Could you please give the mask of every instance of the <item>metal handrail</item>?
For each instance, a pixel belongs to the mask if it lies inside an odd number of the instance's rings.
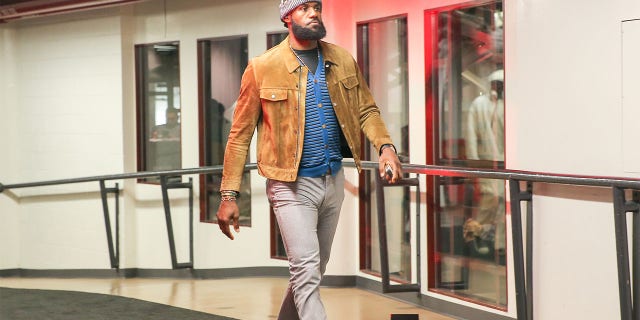
[[[633,251],[633,272],[630,271],[626,212],[634,213],[634,227],[632,235],[634,248],[640,248],[640,219],[635,219],[640,213],[640,179],[632,178],[560,174],[500,169],[477,169],[448,166],[403,164],[403,172],[437,176],[495,179],[509,181],[511,210],[517,314],[518,319],[533,320],[532,263],[532,220],[533,182],[584,186],[607,187],[613,190],[614,215],[621,319],[628,320],[640,318],[640,308],[633,308],[640,305],[640,294],[633,294],[635,290],[640,290],[640,252]],[[138,178],[178,176],[194,174],[209,174],[222,172],[222,166],[198,167],[197,168],[129,173],[12,184],[4,185],[0,182],[0,194],[3,190],[100,181],[104,203],[107,191],[104,186],[104,181]],[[521,211],[521,202],[527,202],[527,218],[526,243],[523,243],[523,237]],[[362,167],[366,170],[377,170],[379,163],[371,161],[362,161]],[[113,244],[109,240],[109,247],[112,260],[112,267],[117,267],[117,258],[113,257]],[[257,164],[248,164],[245,170],[253,170],[257,168]],[[520,182],[528,182],[526,191],[520,189]],[[632,190],[632,199],[626,199],[626,190]],[[344,167],[355,167],[355,163],[346,161]],[[105,221],[108,221],[108,209],[105,209]],[[524,253],[526,249],[527,257],[525,266]],[[170,218],[169,209],[165,206],[165,210]],[[636,275],[631,283],[631,273]],[[173,257],[174,268],[178,265]],[[106,230],[110,235],[110,224]],[[168,196],[163,192],[163,199]]]
[[[437,176],[449,176],[462,177],[528,181],[535,182],[584,186],[615,187],[634,189],[640,189],[640,179],[619,177],[575,175],[548,173],[503,169],[483,169],[465,168],[448,166],[407,164],[403,164],[403,172],[414,173]],[[362,165],[368,168],[378,168],[378,162],[367,162]]]
[[[45,186],[68,184],[116,180],[131,179],[135,179],[165,176],[175,176],[195,174],[205,174],[218,173],[222,172],[222,166],[209,166],[207,167],[202,167],[186,169],[181,169],[157,171],[150,171],[130,173],[115,174],[107,175],[91,176],[76,178],[49,180],[35,182],[8,184],[4,185],[0,182],[0,194],[5,190],[12,189],[27,188]],[[246,170],[252,170],[257,168],[257,164],[246,164]]]
[[[411,164],[403,164],[403,172],[438,176],[448,176],[478,178],[486,178],[506,180],[514,180],[571,185],[626,188],[631,189],[640,189],[640,179],[617,177],[574,175],[535,172],[504,169],[478,169],[447,166]],[[12,189],[90,182],[128,179],[180,175],[222,173],[222,166],[197,167],[196,168],[128,173],[84,177],[67,179],[49,180],[25,183],[5,184],[0,183],[0,193],[5,190]],[[362,169],[373,170],[378,168],[378,163],[373,161],[362,161]],[[246,164],[246,170],[252,170],[257,169],[257,163]],[[344,162],[345,167],[356,167],[354,162]]]

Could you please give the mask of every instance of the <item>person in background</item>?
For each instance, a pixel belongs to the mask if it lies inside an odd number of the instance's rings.
[[[389,182],[396,183],[402,176],[402,168],[385,124],[355,60],[345,49],[323,41],[326,31],[322,19],[322,1],[282,0],[279,7],[281,20],[289,30],[289,36],[278,45],[250,61],[244,73],[225,153],[221,191],[221,202],[217,214],[219,228],[229,239],[234,239],[230,226],[239,232],[237,198],[250,142],[257,126],[257,162],[259,174],[267,178],[267,195],[279,225],[289,262],[290,278],[278,319],[326,319],[326,313],[320,298],[319,286],[327,264],[344,196],[344,174],[341,161],[345,157],[353,157],[357,168],[361,171],[361,130],[379,152],[379,174]]]
[[[166,118],[166,123],[158,126],[154,127],[152,132],[151,139],[162,140],[180,140],[180,133],[179,112],[177,108],[168,107],[165,114]]]
[[[489,94],[483,94],[474,99],[468,111],[465,142],[467,159],[476,160],[486,160],[494,162],[504,162],[504,71],[500,69],[491,73],[488,78],[491,88]],[[487,255],[494,250],[503,256],[505,245],[505,194],[503,181],[494,179],[478,179],[478,210],[474,218],[466,221],[463,227],[466,242],[471,242],[477,239],[482,240],[476,249],[480,255]],[[489,248],[488,244],[492,244],[493,248]]]
[[[168,107],[165,114],[166,120],[165,124],[155,126],[151,132],[151,136],[149,140],[148,151],[150,155],[151,163],[149,169],[154,170],[169,170],[181,168],[181,150],[180,146],[181,140],[181,126],[179,120],[179,109]],[[178,181],[182,178],[179,176],[171,176],[169,180]]]

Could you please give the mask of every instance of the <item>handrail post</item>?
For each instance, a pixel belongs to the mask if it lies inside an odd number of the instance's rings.
[[[632,223],[633,225],[632,242],[633,249],[632,254],[632,270],[633,278],[632,288],[633,306],[640,306],[640,216],[640,190],[634,190],[632,194],[632,200],[628,201],[627,204],[629,211],[633,212],[633,218]],[[634,314],[633,315],[636,320],[640,319],[640,309],[634,307],[633,310]]]
[[[187,268],[193,268],[193,201],[192,178],[190,178],[188,183],[178,182],[169,182],[168,180],[170,176],[164,175],[160,176],[163,202],[168,237],[172,264],[172,269]],[[190,260],[185,263],[178,263],[174,235],[173,226],[170,208],[170,203],[168,193],[168,189],[179,189],[177,188],[189,189],[189,250]]]
[[[419,294],[421,290],[420,275],[420,234],[419,235],[420,226],[419,213],[420,207],[419,196],[420,198],[419,178],[404,178],[394,184],[391,184],[376,174],[376,199],[378,223],[378,228],[379,244],[382,293],[415,292]],[[391,285],[390,280],[388,253],[388,243],[386,225],[386,212],[384,192],[385,187],[417,187],[417,202],[416,213],[417,221],[416,240],[417,252],[418,252],[416,268],[417,282],[415,283]]]
[[[111,268],[119,269],[119,192],[118,183],[116,183],[114,188],[106,188],[104,180],[99,180],[105,225]],[[113,232],[111,227],[111,223],[108,202],[108,193],[113,193],[115,197],[115,247],[113,241]]]
[[[528,319],[534,319],[533,314],[534,303],[533,300],[533,231],[533,182],[529,181],[526,182],[527,190],[520,194],[520,199],[527,202],[526,223],[526,240],[525,244],[526,248],[525,273],[525,280],[527,291]]]
[[[193,267],[194,255],[194,232],[193,209],[193,202],[194,198],[193,191],[193,179],[191,176],[188,183],[189,195],[189,222],[188,220],[189,226],[189,242],[190,266]]]
[[[621,320],[633,320],[634,308],[632,300],[628,245],[627,222],[626,212],[628,211],[627,208],[624,189],[619,187],[613,187],[613,194],[614,216],[616,245],[617,263],[619,288],[620,308]]]
[[[515,286],[517,315],[517,319],[524,320],[533,320],[533,313],[531,309],[530,301],[531,297],[528,289],[531,288],[531,283],[527,283],[527,279],[525,269],[523,249],[522,222],[521,206],[520,202],[524,200],[531,200],[531,195],[526,193],[522,193],[520,186],[520,180],[509,179],[512,228],[514,263]],[[530,266],[527,271],[532,271]],[[527,213],[531,216],[531,211]],[[532,261],[528,261],[529,266]]]

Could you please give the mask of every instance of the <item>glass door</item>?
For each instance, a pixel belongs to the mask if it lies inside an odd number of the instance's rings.
[[[359,23],[357,27],[358,43],[358,63],[377,103],[397,149],[401,162],[409,162],[409,141],[408,74],[407,63],[408,59],[407,30],[407,17],[392,17],[369,22]],[[410,207],[411,203],[409,187],[385,188],[385,206],[387,230],[388,259],[390,279],[404,283],[412,282],[412,260]],[[378,275],[381,271],[379,233],[376,200],[376,178],[373,172],[365,171],[360,176],[360,238],[363,245],[361,251],[360,266],[363,271]],[[364,139],[366,146],[363,146],[363,160],[377,160],[378,152]]]
[[[199,59],[200,103],[200,162],[202,166],[222,165],[226,144],[230,129],[236,100],[240,90],[241,77],[248,63],[248,40],[246,36],[202,40],[198,41]],[[220,186],[222,173],[204,175],[201,179],[201,195],[200,199],[201,213],[201,221],[217,222],[216,214],[220,201]],[[251,226],[251,179],[250,174],[247,170],[244,175],[240,189],[240,196],[237,201],[240,211],[239,223],[243,226]]]
[[[428,135],[427,158],[429,164],[445,165],[478,168],[504,168],[504,86],[503,13],[501,1],[476,2],[425,11],[425,50],[427,85],[427,119]],[[428,181],[429,255],[429,289],[505,311],[507,304],[507,273],[505,251],[505,184],[503,180],[430,177]]]

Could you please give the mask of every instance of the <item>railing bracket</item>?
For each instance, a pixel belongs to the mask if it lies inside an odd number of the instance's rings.
[[[163,203],[169,243],[172,265],[173,269],[193,268],[193,191],[193,187],[192,178],[189,178],[189,182],[173,181],[169,180],[175,176],[161,175],[161,183]],[[168,193],[168,189],[189,189],[189,261],[184,263],[180,263],[177,261],[177,257],[175,241]]]
[[[106,188],[104,180],[100,180],[100,191],[102,203],[108,247],[111,268],[118,269],[119,267],[119,192],[118,183],[116,183],[114,188]],[[113,233],[111,226],[111,222],[108,203],[108,193],[114,194],[115,200],[115,237]],[[114,243],[114,239],[115,238],[115,245]]]

